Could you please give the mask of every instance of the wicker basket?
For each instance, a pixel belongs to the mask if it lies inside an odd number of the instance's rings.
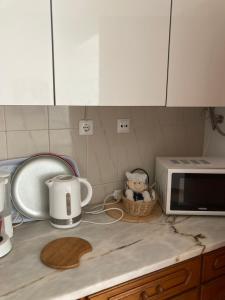
[[[123,195],[122,200],[123,208],[125,212],[132,216],[137,216],[144,217],[150,215],[153,208],[157,201],[157,199],[153,200],[149,201],[151,202],[137,201],[133,201],[128,199],[124,196]],[[146,174],[147,176],[147,182],[148,190],[150,193],[150,195],[152,190],[149,186],[149,177],[148,173],[144,170],[140,168],[137,168],[133,170],[132,169],[131,173],[137,172]],[[155,196],[156,198],[156,194],[155,192]]]
[[[122,200],[124,211],[129,214],[133,216],[146,216],[150,215],[153,208],[157,201],[155,200],[153,200],[149,202],[137,201],[133,201],[128,199],[124,197],[122,197]]]

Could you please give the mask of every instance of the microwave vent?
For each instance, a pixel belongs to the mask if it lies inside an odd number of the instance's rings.
[[[177,160],[174,159],[170,161],[175,164],[179,164],[181,163]]]
[[[200,160],[201,163],[206,164],[210,164],[210,162],[206,160]]]
[[[182,159],[181,162],[184,164],[190,164],[191,162],[192,161]]]
[[[189,159],[191,160],[185,159],[171,159],[170,161],[174,164],[188,164],[186,165],[191,164],[200,165],[204,164],[205,165],[209,165],[210,163],[210,162],[204,159]]]

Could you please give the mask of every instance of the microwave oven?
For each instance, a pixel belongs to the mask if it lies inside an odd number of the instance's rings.
[[[208,215],[225,216],[225,158],[205,157],[185,157],[180,158],[176,157],[156,157],[156,190],[158,194],[161,205],[165,213],[169,215]]]

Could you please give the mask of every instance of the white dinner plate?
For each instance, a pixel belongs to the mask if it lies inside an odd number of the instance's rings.
[[[45,183],[46,180],[51,178],[57,175],[63,174],[74,175],[73,170],[69,164],[62,158],[46,154],[44,155],[32,157],[26,160],[18,167],[13,175],[11,185],[12,201],[16,209],[23,215],[29,218],[37,220],[44,220],[49,218],[49,194],[47,185]]]

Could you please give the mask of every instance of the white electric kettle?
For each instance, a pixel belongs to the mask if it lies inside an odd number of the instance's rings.
[[[77,226],[81,221],[81,208],[88,204],[90,202],[92,195],[92,188],[90,184],[86,179],[80,178],[74,176],[66,175],[59,175],[55,177],[46,181],[45,183],[49,188],[49,206],[50,222],[54,227],[59,228],[71,228]],[[85,199],[81,201],[81,192],[80,183],[82,183],[86,186],[87,190],[87,195]]]

